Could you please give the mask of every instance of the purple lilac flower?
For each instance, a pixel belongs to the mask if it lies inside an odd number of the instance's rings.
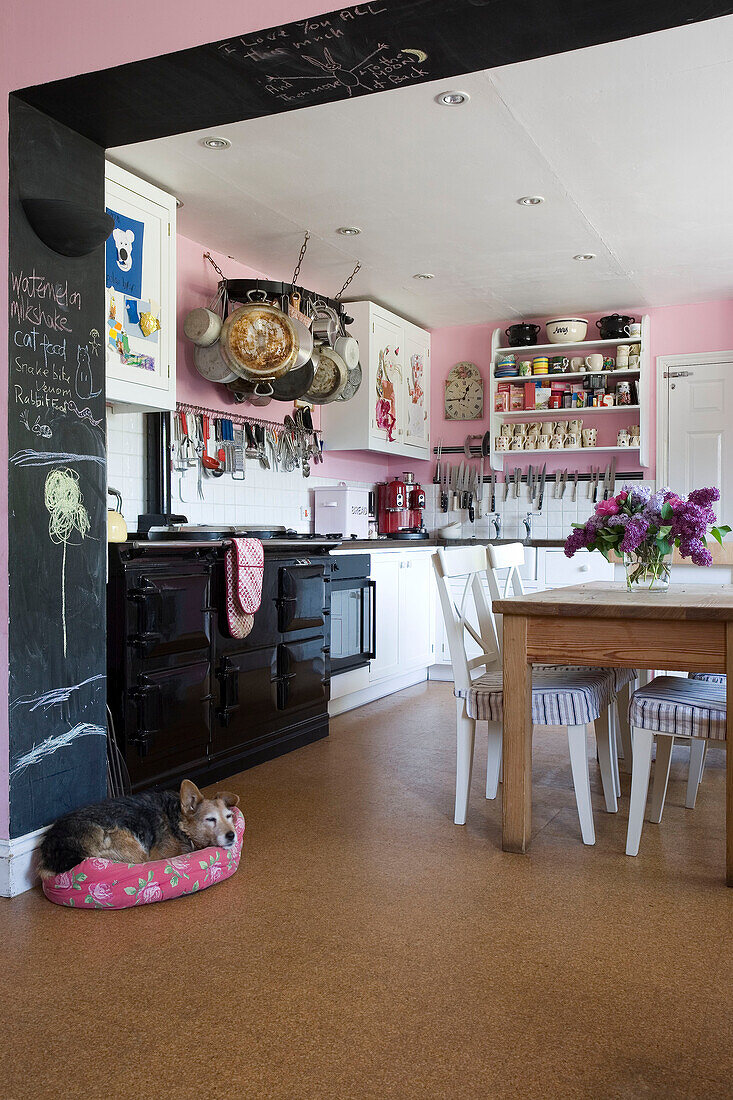
[[[709,508],[712,503],[720,500],[720,493],[718,489],[714,487],[707,487],[694,490],[688,495],[688,501],[704,508]]]
[[[617,527],[626,527],[631,518],[631,517],[624,513],[613,515],[607,518],[607,526],[612,528]]]
[[[652,523],[660,524],[662,509],[665,499],[666,490],[662,489],[652,494],[644,507],[643,512],[644,516]]]
[[[688,501],[675,508],[670,521],[671,528],[670,539],[679,538],[682,542],[694,539],[701,540],[706,534],[708,526],[712,521],[710,509]]]
[[[631,505],[635,507],[644,506],[649,500],[651,496],[651,489],[647,486],[624,486],[624,490],[628,493],[628,498]]]
[[[620,549],[624,552],[632,552],[638,549],[645,541],[649,533],[649,524],[645,518],[639,514],[630,518],[625,530],[624,536],[620,544]]]
[[[585,532],[584,528],[574,528],[571,533],[567,538],[565,543],[564,550],[565,555],[570,558],[579,550],[585,547]]]
[[[699,538],[680,540],[680,553],[682,557],[690,557],[695,565],[702,566],[710,566],[712,563],[712,555]]]

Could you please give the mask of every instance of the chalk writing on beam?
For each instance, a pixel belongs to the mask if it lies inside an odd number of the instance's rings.
[[[105,459],[101,456],[72,453],[52,452],[43,452],[30,449],[22,449],[9,458],[9,462],[19,467],[26,467],[55,465],[60,463],[91,462],[104,465]]]

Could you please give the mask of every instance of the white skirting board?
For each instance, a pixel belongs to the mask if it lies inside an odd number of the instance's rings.
[[[38,881],[37,868],[37,850],[46,831],[45,827],[20,837],[11,839],[0,839],[0,897],[14,897],[35,886]]]
[[[358,691],[351,692],[329,702],[329,716],[333,717],[422,682],[427,679],[427,668],[420,668],[396,677],[378,681]]]

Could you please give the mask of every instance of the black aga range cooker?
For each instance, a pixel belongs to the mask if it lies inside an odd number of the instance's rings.
[[[224,607],[224,552],[227,532],[179,531],[111,546],[108,592],[108,697],[117,736],[135,790],[156,786],[175,787],[184,777],[205,784],[328,735],[330,582],[332,566],[327,550],[338,542],[316,536],[305,538],[278,532],[266,539],[262,602],[249,637],[237,640],[227,634]]]

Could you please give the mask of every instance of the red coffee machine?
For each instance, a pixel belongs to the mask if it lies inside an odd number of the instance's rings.
[[[379,483],[377,487],[378,533],[396,539],[424,539],[429,536],[423,525],[422,511],[425,506],[425,493],[421,486],[414,481],[414,474],[407,472],[400,477],[395,477],[393,481],[385,483]]]

